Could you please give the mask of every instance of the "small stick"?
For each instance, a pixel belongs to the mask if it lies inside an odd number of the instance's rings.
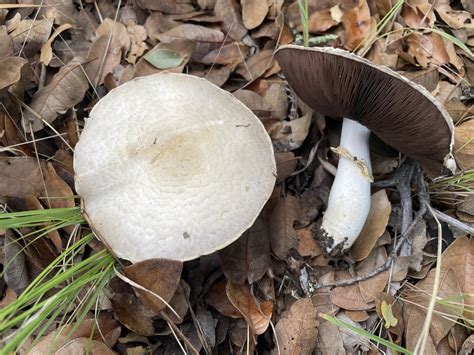
[[[432,209],[433,214],[441,221],[446,223],[453,227],[462,231],[468,234],[474,235],[474,227],[470,226],[469,225],[458,220],[442,212],[435,209]]]

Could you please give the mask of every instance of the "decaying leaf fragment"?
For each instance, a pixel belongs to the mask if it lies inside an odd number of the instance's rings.
[[[29,194],[34,195],[39,195],[43,189],[43,180],[41,172],[41,166],[38,166],[37,160],[31,157],[9,157],[11,158],[2,157],[0,160],[0,196],[7,196],[24,197]]]

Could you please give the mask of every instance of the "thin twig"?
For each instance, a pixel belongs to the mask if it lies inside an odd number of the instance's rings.
[[[462,231],[468,234],[474,235],[474,227],[470,226],[469,225],[458,220],[442,212],[435,209],[432,209],[433,216],[440,220],[441,221],[446,223],[453,227]]]

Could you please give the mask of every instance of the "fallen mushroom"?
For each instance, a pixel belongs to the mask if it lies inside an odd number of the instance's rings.
[[[276,58],[288,82],[303,101],[315,110],[327,116],[343,118],[340,147],[334,149],[340,158],[336,176],[330,194],[328,204],[318,236],[318,242],[330,255],[337,255],[349,249],[358,236],[366,220],[370,206],[370,196],[371,168],[368,144],[369,133],[373,132],[386,143],[419,162],[430,177],[436,177],[453,172],[456,166],[451,152],[453,144],[453,127],[452,120],[439,102],[425,89],[384,66],[380,66],[343,50],[332,48],[310,48],[292,45],[279,47]]]
[[[94,231],[116,256],[134,262],[155,258],[165,258],[185,261],[213,252],[230,244],[252,225],[273,190],[276,174],[276,168],[271,140],[257,117],[232,95],[203,79],[183,74],[162,73],[132,80],[113,90],[96,104],[90,114],[75,150],[74,161],[76,190],[84,201],[84,213]]]

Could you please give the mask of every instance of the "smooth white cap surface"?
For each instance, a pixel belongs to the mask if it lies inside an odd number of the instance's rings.
[[[93,108],[75,150],[74,162],[76,189],[84,201],[86,215],[93,229],[118,257],[135,262],[153,258],[165,258],[185,261],[213,252],[230,244],[252,225],[273,190],[276,172],[272,143],[260,120],[232,95],[203,79],[183,74],[160,73],[155,75],[137,78],[113,90]]]

